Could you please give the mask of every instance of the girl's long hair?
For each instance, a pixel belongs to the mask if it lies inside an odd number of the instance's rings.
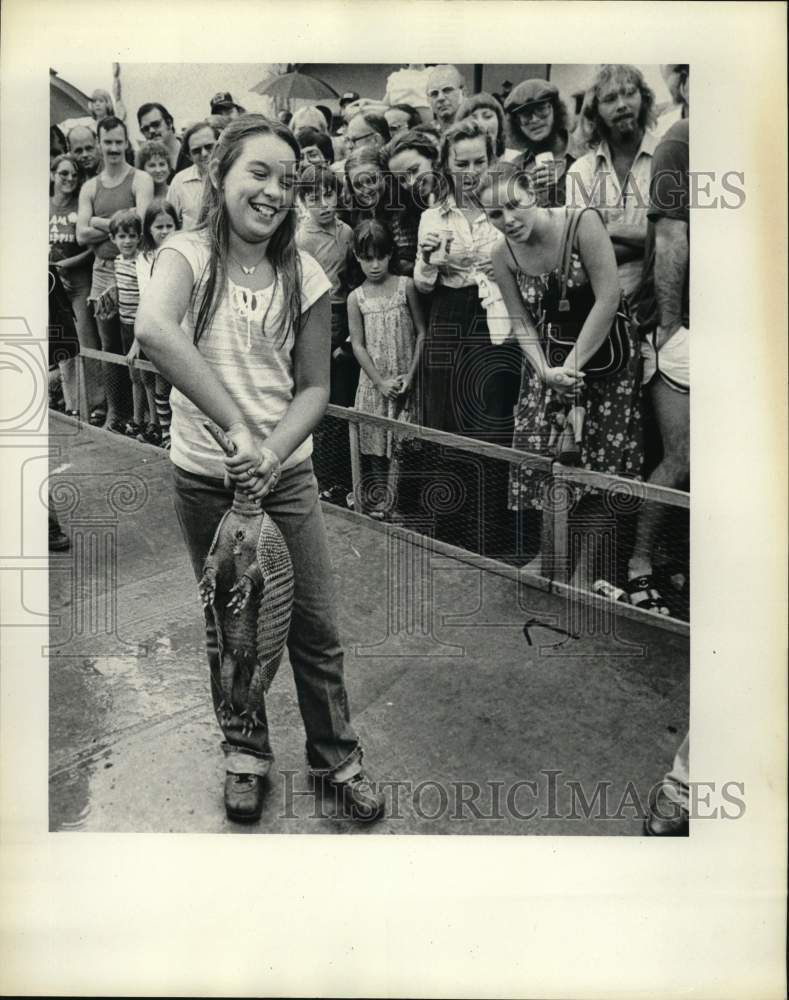
[[[232,121],[222,132],[213,152],[208,171],[217,170],[216,185],[206,180],[196,231],[208,233],[210,247],[209,260],[201,280],[194,285],[193,298],[197,307],[194,336],[194,344],[198,342],[213,320],[226,286],[230,226],[223,191],[224,179],[241,154],[244,144],[249,138],[259,135],[272,135],[284,142],[293,151],[296,162],[300,160],[300,149],[292,132],[285,126],[262,115],[247,113]],[[279,285],[283,286],[283,305],[277,318],[276,333],[285,343],[290,327],[298,335],[301,325],[301,265],[295,239],[296,229],[296,211],[292,206],[268,242],[267,257],[274,270],[274,286],[262,324],[264,328]]]
[[[143,217],[142,232],[142,248],[145,255],[149,256],[153,254],[157,248],[154,242],[151,229],[154,222],[159,214],[166,213],[174,220],[176,232],[182,227],[174,206],[164,198],[154,198],[149,204]]]

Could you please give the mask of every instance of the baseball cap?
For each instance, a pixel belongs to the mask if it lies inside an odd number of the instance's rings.
[[[360,96],[357,92],[346,92],[340,97],[339,101],[339,105],[341,108],[348,104],[359,100]]]
[[[231,106],[241,110],[241,106],[236,103],[229,92],[219,92],[211,98],[210,107],[211,113],[213,113],[219,109]]]
[[[513,113],[528,105],[556,98],[559,93],[558,88],[549,82],[541,79],[529,79],[518,84],[507,96],[505,102],[505,108],[507,112]]]

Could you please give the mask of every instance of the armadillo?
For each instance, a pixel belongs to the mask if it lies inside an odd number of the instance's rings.
[[[258,501],[236,487],[231,507],[219,523],[203,567],[203,573],[198,586],[205,607],[210,609],[216,625],[220,663],[221,700],[218,706],[219,723],[227,727],[235,714],[242,718],[242,734],[248,737],[262,724],[264,697],[278,669],[289,631],[293,600],[294,580],[290,556],[282,533]],[[206,422],[206,428],[227,454],[233,454],[236,446],[217,426]]]

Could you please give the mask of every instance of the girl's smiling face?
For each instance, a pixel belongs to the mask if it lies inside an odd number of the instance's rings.
[[[348,179],[358,205],[364,208],[369,208],[377,204],[383,190],[383,174],[378,168],[369,164],[358,164],[348,169]]]
[[[496,181],[480,193],[480,202],[491,224],[513,242],[527,242],[532,234],[538,211],[534,193],[530,188],[525,187],[514,178]]]
[[[241,239],[250,243],[259,243],[271,238],[287,216],[293,205],[297,165],[296,155],[290,145],[274,134],[253,134],[245,139],[236,159],[223,178],[219,176],[219,162],[211,160],[209,168],[212,183],[223,192],[224,207],[232,231]]]
[[[167,212],[161,212],[156,215],[150,227],[151,236],[154,244],[157,247],[161,246],[170,234],[176,230],[176,225],[171,215]]]
[[[170,168],[168,160],[164,157],[160,156],[154,156],[147,160],[144,166],[144,170],[152,177],[155,185],[162,185],[166,183],[170,172]]]

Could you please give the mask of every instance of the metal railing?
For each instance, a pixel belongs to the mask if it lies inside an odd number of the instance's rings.
[[[569,598],[590,606],[612,610],[617,615],[685,636],[689,636],[689,623],[679,618],[659,615],[571,586],[570,499],[573,488],[590,487],[605,494],[612,515],[631,513],[643,502],[657,503],[676,510],[689,511],[690,493],[636,480],[564,465],[544,456],[447,432],[361,412],[351,408],[328,405],[326,417],[347,423],[353,496],[355,501],[353,510],[326,504],[326,509],[339,516],[357,520],[362,517],[373,529],[390,533],[442,555],[518,581],[528,586]],[[394,438],[413,440],[441,450],[441,454],[458,453],[489,463],[505,463],[509,466],[532,469],[546,477],[541,536],[542,567],[540,573],[432,536],[430,532],[411,525],[377,521],[362,514],[362,458],[359,439],[360,425],[376,426],[391,432]],[[87,413],[86,382],[81,366],[85,358],[127,367],[126,359],[119,355],[82,347],[78,359],[80,412]],[[151,361],[139,360],[134,363],[139,370],[157,372]]]

